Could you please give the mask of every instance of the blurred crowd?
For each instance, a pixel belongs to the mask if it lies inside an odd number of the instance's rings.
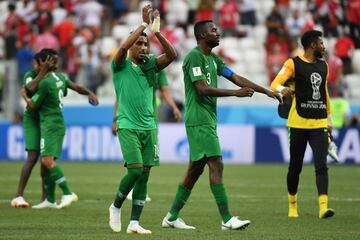
[[[146,1],[136,0],[25,0],[21,1],[0,1],[0,108],[3,107],[4,86],[15,80],[13,90],[19,88],[23,74],[32,68],[31,62],[35,53],[43,48],[53,48],[58,51],[61,59],[60,70],[66,72],[72,81],[79,81],[96,93],[102,86],[111,85],[111,72],[108,64],[123,38],[141,22],[140,8]],[[176,101],[180,104],[183,100],[183,86],[181,76],[181,60],[188,50],[196,44],[191,28],[195,21],[209,19],[213,19],[219,26],[223,37],[245,38],[253,28],[262,24],[268,30],[264,39],[265,59],[269,80],[273,79],[287,58],[300,53],[299,38],[304,31],[317,27],[323,30],[325,37],[335,42],[333,50],[327,56],[331,72],[329,81],[332,94],[337,97],[343,87],[340,82],[341,76],[352,73],[352,51],[360,46],[360,0],[306,0],[302,1],[274,0],[271,11],[259,21],[258,9],[264,1],[246,0],[152,0],[153,8],[159,9],[162,17],[162,32],[178,51],[178,62],[168,70],[169,86]],[[158,53],[162,51],[161,46],[151,35],[151,52]],[[220,47],[217,52],[230,64],[235,60],[223,53]],[[305,8],[299,8],[297,4],[300,1]],[[12,70],[8,68],[13,64],[17,66]],[[99,94],[109,94],[108,90]],[[16,76],[11,80],[12,72]],[[248,26],[244,28],[238,26]]]

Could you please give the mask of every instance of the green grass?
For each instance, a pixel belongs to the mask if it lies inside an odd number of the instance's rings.
[[[287,218],[287,195],[285,181],[287,165],[225,165],[224,179],[232,213],[242,218],[251,220],[251,225],[244,231],[221,231],[219,214],[208,185],[208,171],[205,172],[195,187],[189,201],[181,213],[181,217],[188,223],[197,227],[195,231],[184,231],[172,229],[162,229],[160,226],[162,219],[170,207],[178,184],[186,169],[186,165],[165,165],[153,169],[150,179],[149,191],[152,201],[145,206],[141,221],[142,225],[154,231],[151,236],[139,236],[126,234],[124,230],[119,234],[112,233],[108,225],[108,208],[114,197],[119,181],[125,170],[121,164],[109,163],[61,163],[72,188],[79,196],[80,200],[69,208],[60,210],[48,209],[43,210],[23,209],[12,209],[9,204],[15,193],[22,163],[0,162],[0,239],[52,239],[97,239],[243,239],[302,239],[347,239],[360,239],[360,166],[330,166],[330,206],[336,210],[336,215],[329,219],[319,219],[313,166],[305,166],[302,172],[299,191],[299,219],[291,219]],[[38,203],[40,195],[40,184],[39,169],[36,165],[25,193],[26,199],[32,204]],[[127,227],[131,203],[127,201],[123,207],[122,217],[123,229]],[[57,191],[57,199],[62,195]]]

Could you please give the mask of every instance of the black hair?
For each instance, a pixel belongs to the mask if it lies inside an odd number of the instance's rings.
[[[301,38],[301,43],[305,50],[309,48],[310,47],[312,43],[317,41],[319,37],[322,37],[322,32],[315,30],[310,30],[306,32],[305,32]]]
[[[206,30],[207,26],[208,23],[212,23],[214,21],[210,20],[203,20],[205,21],[200,21],[195,23],[194,28],[194,34],[197,41],[197,43],[200,39],[201,34]]]
[[[58,54],[59,53],[55,50],[50,48],[44,48],[42,49],[34,55],[34,59],[38,62],[36,63],[40,63],[40,59],[42,61],[45,61],[48,56],[54,56]]]

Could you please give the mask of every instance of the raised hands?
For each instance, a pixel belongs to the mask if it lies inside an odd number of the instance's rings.
[[[146,5],[145,5],[142,10],[142,16],[143,22],[150,26],[151,22],[151,20],[152,8],[150,4]]]

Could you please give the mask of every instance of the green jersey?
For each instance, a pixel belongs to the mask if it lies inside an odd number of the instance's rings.
[[[37,74],[34,70],[32,70],[25,73],[23,79],[22,78],[22,83],[26,90],[26,86],[30,83],[30,82],[34,80]],[[24,112],[24,117],[29,117],[33,119],[38,121],[39,119],[38,111],[30,108],[28,107],[27,106]],[[33,93],[32,95],[29,91],[26,91],[28,96],[28,97],[32,97]]]
[[[189,52],[185,58],[182,66],[183,70],[185,89],[185,126],[212,125],[216,125],[217,121],[217,115],[216,111],[217,101],[216,97],[198,95],[195,85],[195,81],[204,80],[210,87],[217,88],[217,77],[225,66],[224,62],[216,54],[212,53],[208,56],[203,54],[197,46]]]
[[[160,72],[156,74],[156,82],[153,88],[154,92],[153,103],[154,113],[155,121],[157,124],[158,120],[157,101],[156,93],[157,89],[159,89],[164,86],[168,86],[168,82],[166,74],[164,70],[161,70]]]
[[[158,71],[156,65],[156,59],[151,56],[146,56],[146,62],[141,66],[137,65],[129,59],[126,59],[123,64],[117,66],[113,60],[111,65],[115,90],[118,103],[117,116],[117,129],[126,129],[149,130],[156,128],[154,117],[154,108],[153,103],[154,93],[154,89],[147,76],[142,70],[145,68],[152,70]]]
[[[32,96],[32,101],[38,108],[40,116],[40,125],[41,129],[49,133],[56,135],[60,135],[65,134],[65,125],[62,113],[63,97],[67,95],[67,89],[70,84],[70,80],[64,75],[60,73],[51,72],[44,79],[43,78],[39,84],[37,92]]]

